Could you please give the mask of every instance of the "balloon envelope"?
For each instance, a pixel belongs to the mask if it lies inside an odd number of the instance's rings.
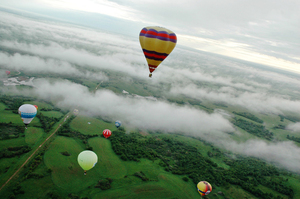
[[[105,129],[103,132],[103,136],[106,138],[110,137],[111,135],[111,131],[109,129]]]
[[[98,160],[98,158],[96,154],[97,153],[93,153],[95,152],[88,150],[84,150],[86,151],[82,151],[78,156],[78,163],[82,168],[82,169],[86,171],[89,170],[94,167]]]
[[[121,120],[120,122],[119,120],[115,122],[115,125],[118,129],[121,125]]]
[[[212,186],[210,185],[211,184],[205,181],[200,181],[197,185],[197,187],[198,191],[201,196],[208,195],[212,190]]]
[[[19,107],[18,112],[20,114],[21,118],[25,125],[28,125],[33,119],[36,115],[37,113],[37,109],[34,105],[28,104],[24,104]]]
[[[78,111],[79,113],[78,109],[74,109],[73,112],[73,113],[75,116],[78,115]]]
[[[171,53],[175,46],[177,41],[177,38],[175,33],[165,28],[160,27],[156,26],[150,26],[142,29],[139,36],[140,44],[147,61],[149,68],[150,73],[149,77],[151,77],[152,73],[165,58]]]
[[[9,75],[10,73],[10,71],[6,71],[6,74]]]
[[[37,105],[33,105],[36,109],[37,110],[38,110],[38,106]]]

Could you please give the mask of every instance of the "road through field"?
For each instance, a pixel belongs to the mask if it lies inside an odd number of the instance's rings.
[[[0,191],[6,186],[4,185],[7,185],[17,174],[27,163],[38,151],[53,135],[57,132],[60,127],[61,127],[62,123],[66,121],[68,117],[72,114],[72,112],[68,112],[70,113],[66,114],[63,120],[63,122],[61,122],[60,123],[53,133],[45,139],[43,143],[39,145],[39,146],[26,160],[16,172],[1,186]],[[96,87],[93,92],[97,92],[96,91],[103,81],[101,81]]]
[[[53,133],[45,139],[43,143],[39,145],[39,146],[26,160],[16,172],[1,186],[0,191],[5,187],[5,185],[9,183],[13,178],[26,164],[38,151],[51,137],[55,134],[60,127],[61,125],[61,123],[60,123]],[[65,116],[64,120],[64,122],[66,118],[67,119],[71,113],[70,112]]]

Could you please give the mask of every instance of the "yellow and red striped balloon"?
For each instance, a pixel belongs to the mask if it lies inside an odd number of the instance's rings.
[[[210,185],[211,184],[205,181],[200,181],[197,185],[197,189],[199,193],[201,196],[208,195],[212,190],[212,186]]]
[[[176,45],[177,39],[176,34],[168,29],[156,26],[150,26],[142,29],[139,36],[140,43],[148,64],[150,73],[149,76],[150,78],[152,75],[152,73],[158,66],[172,51]]]

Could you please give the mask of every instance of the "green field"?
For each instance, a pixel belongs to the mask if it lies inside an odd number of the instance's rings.
[[[111,147],[111,144],[109,140],[105,138],[95,137],[97,138],[93,138],[89,139],[89,143],[91,147],[92,146],[95,153],[98,154],[98,162],[96,165],[96,167],[98,171],[100,176],[104,178],[110,177],[111,178],[119,178],[124,177],[127,173],[127,169],[123,163],[123,162],[114,152]]]
[[[26,131],[25,132],[25,142],[29,145],[33,145],[43,137],[44,133],[44,131],[40,128],[32,127],[28,127]]]
[[[44,116],[49,117],[59,118],[63,116],[63,113],[56,111],[38,111],[38,112],[43,114]]]
[[[85,180],[82,169],[78,166],[77,159],[78,154],[84,149],[79,146],[74,139],[58,136],[51,144],[46,152],[44,156],[44,160],[47,167],[52,169],[52,179],[55,185],[63,189],[66,189],[72,191],[79,191],[91,185],[91,182]],[[72,155],[69,156],[65,156],[60,153],[66,151]],[[95,171],[91,171],[91,175],[96,181],[95,175]]]
[[[0,150],[4,149],[5,148],[11,147],[22,146],[27,144],[24,137],[20,137],[18,138],[13,139],[1,140],[0,143],[1,143],[0,146]]]
[[[86,176],[83,175],[83,171],[77,163],[77,156],[83,149],[74,139],[58,136],[51,144],[44,156],[44,160],[47,167],[52,169],[52,173],[51,175],[53,183],[64,192],[68,192],[85,195],[91,195],[95,198],[114,198],[118,197],[131,198],[157,198],[161,197],[166,198],[194,198],[199,196],[192,182],[184,182],[180,176],[175,176],[164,171],[157,163],[143,159],[139,163],[135,162],[124,162],[112,151],[110,143],[107,139],[98,137],[90,139],[89,142],[98,156],[98,162],[93,169],[89,170]],[[106,191],[99,189],[88,187],[97,185],[97,181],[104,178],[110,178],[113,180],[111,189]],[[150,180],[149,182],[144,182],[137,177],[133,176],[134,172],[143,171]],[[65,156],[60,153],[67,150],[71,155],[69,156]]]
[[[19,114],[12,113],[12,111],[7,110],[4,110],[0,111],[0,122],[4,123],[8,123],[11,122],[15,124],[21,125],[25,125],[24,124]]]
[[[6,107],[7,109],[7,106],[5,104],[1,103],[0,104],[0,110],[1,112],[5,110]]]
[[[103,130],[105,129],[109,129],[112,131],[116,129],[117,129],[114,124],[115,123],[108,123],[98,119],[90,117],[82,116],[77,116],[71,123],[71,128],[72,128],[79,131],[84,134],[97,134],[102,135]]]
[[[35,101],[25,101],[24,104],[31,104],[39,106],[38,107],[38,111],[42,109],[42,108],[51,109],[53,108],[53,106],[45,102]]]

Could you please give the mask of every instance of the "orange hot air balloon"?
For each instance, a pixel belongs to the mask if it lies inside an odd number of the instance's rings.
[[[142,29],[139,36],[140,44],[147,61],[149,68],[150,73],[149,76],[150,78],[152,75],[152,73],[158,66],[172,51],[176,45],[177,39],[176,34],[168,29],[156,26],[150,26]]]
[[[103,136],[106,138],[110,137],[111,135],[111,131],[109,129],[105,129],[103,132]]]

